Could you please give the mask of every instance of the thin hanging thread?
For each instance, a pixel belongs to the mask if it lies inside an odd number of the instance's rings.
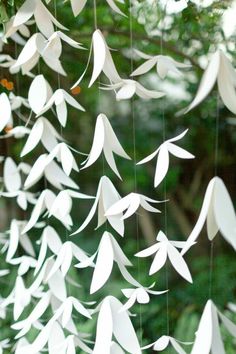
[[[169,335],[170,330],[169,309],[169,293],[167,290],[166,295],[166,334]],[[162,56],[163,54],[163,37],[164,21],[166,13],[166,9],[168,1],[167,2],[163,10],[163,15],[161,21],[161,27],[160,50]],[[166,128],[165,111],[165,107],[163,101],[162,102],[162,115],[163,143],[166,139]],[[167,236],[168,232],[168,227],[167,206],[167,202],[165,202],[164,207],[164,228],[166,236]],[[169,272],[168,265],[166,262],[165,271],[165,275],[166,289],[170,288],[169,287]],[[164,200],[167,200],[167,198],[166,179],[164,179],[163,184],[164,182],[163,188],[164,196]]]
[[[134,170],[134,190],[136,194],[137,192],[137,172],[136,165],[137,161],[136,152],[136,133],[135,114],[135,110],[134,99],[132,96],[131,101],[131,106],[132,128],[133,148]],[[131,58],[130,63],[131,67],[131,71],[132,73],[134,68],[133,61],[133,54],[134,50],[133,45],[133,31],[132,10],[132,0],[130,0],[129,3],[129,9],[130,13],[129,16],[130,38],[130,54]],[[139,223],[137,212],[135,216],[136,238],[136,246],[138,252],[140,249],[139,226]],[[142,336],[143,322],[142,315],[141,304],[139,304],[139,319],[140,341],[142,347]],[[140,283],[140,264],[139,257],[137,261],[138,263],[138,279]]]
[[[216,111],[215,130],[215,137],[214,156],[214,176],[216,177],[218,173],[218,165],[219,145],[219,120],[220,116],[219,114],[220,108],[220,104],[219,93],[217,93],[217,107]],[[212,296],[213,278],[214,255],[214,240],[211,241],[210,249],[210,253],[209,272],[209,300]]]

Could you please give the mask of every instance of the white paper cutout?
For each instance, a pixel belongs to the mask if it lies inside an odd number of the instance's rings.
[[[69,0],[71,1],[71,5],[73,12],[73,13],[75,17],[79,15],[85,6],[87,2],[87,0]],[[108,4],[112,9],[115,12],[121,15],[125,16],[125,15],[119,8],[116,4],[116,1],[114,0],[106,0]],[[124,2],[120,0],[121,1],[117,0],[122,3]]]
[[[122,215],[122,220],[128,218],[136,212],[140,206],[146,210],[150,212],[160,213],[160,211],[149,204],[150,203],[161,203],[161,202],[150,198],[144,195],[136,193],[131,193],[126,196],[110,206],[107,210],[105,214],[108,217],[119,217],[119,215]],[[123,212],[126,210],[125,214],[123,216]]]
[[[235,79],[234,81],[235,74],[235,70],[229,60],[226,56],[221,50],[217,50],[213,55],[203,75],[196,95],[193,101],[188,107],[185,112],[186,113],[195,107],[203,101],[208,95],[214,86],[217,80],[219,93],[224,104],[232,113],[236,114],[236,104]]]
[[[201,232],[204,225],[207,220],[207,232],[209,240],[213,240],[219,230],[223,237],[236,251],[236,217],[233,204],[229,194],[223,181],[218,177],[214,177],[208,185],[198,220],[196,224],[188,238],[184,247],[182,251],[182,255],[186,253],[196,240]]]
[[[191,354],[199,354],[200,351],[203,354],[210,354],[208,353],[217,354],[225,354],[223,342],[221,337],[219,323],[219,318],[225,327],[233,337],[236,337],[236,325],[233,323],[218,310],[212,300],[208,300],[205,306],[196,334],[196,338],[192,349]]]
[[[91,283],[90,292],[92,294],[99,290],[105,284],[109,277],[112,271],[113,263],[116,262],[119,267],[123,265],[124,267],[132,265],[125,255],[120,247],[117,242],[111,234],[105,231],[102,237],[97,251],[92,258],[93,260],[97,253],[97,258],[93,275]],[[80,265],[77,266],[81,267]]]
[[[33,127],[30,132],[29,136],[23,149],[21,153],[21,157],[25,156],[27,154],[35,148],[41,139],[41,141],[46,150],[50,152],[57,144],[59,140],[62,140],[62,138],[57,132],[53,126],[46,118],[42,117],[41,117],[36,120],[36,121]]]
[[[170,336],[164,335],[163,335],[155,342],[142,348],[143,349],[148,349],[152,347],[154,351],[158,351],[159,352],[164,350],[170,345],[175,349],[176,353],[181,354],[186,354],[185,350],[184,350],[180,344],[188,345],[192,343],[189,343],[178,341],[174,338]]]
[[[27,23],[27,22],[34,14],[35,21],[38,28],[47,38],[51,36],[54,32],[54,25],[61,29],[66,30],[66,28],[57,21],[47,9],[44,5],[40,0],[26,0],[20,8],[14,18],[12,25],[8,30],[6,34],[6,37],[10,36],[17,28],[23,24]]]
[[[0,131],[2,131],[5,127],[11,120],[11,107],[9,99],[6,93],[1,93],[0,96],[0,114],[1,118],[0,123]]]
[[[51,154],[44,154],[40,155],[38,159],[37,159],[32,167],[28,176],[25,181],[24,185],[25,189],[29,189],[41,179],[44,174],[46,178],[52,185],[59,189],[62,189],[62,185],[66,186],[70,188],[78,189],[79,188],[76,184],[56,163],[53,159],[55,151],[58,152],[57,145]],[[68,173],[69,170],[65,161],[64,167]],[[71,165],[76,169],[75,164]],[[72,164],[74,161],[72,159]],[[69,169],[71,166],[69,164]]]
[[[179,140],[183,138],[187,132],[188,130],[187,128],[186,130],[174,138],[169,139],[160,145],[160,147],[151,154],[142,160],[137,163],[137,165],[146,163],[153,159],[154,157],[158,156],[157,158],[157,162],[155,172],[154,183],[154,187],[156,187],[162,182],[166,175],[168,171],[169,165],[169,154],[171,154],[175,156],[176,157],[183,159],[190,159],[194,158],[194,155],[193,155],[182,148],[172,143]]]
[[[104,90],[113,90],[116,92],[116,96],[117,100],[128,99],[132,97],[136,93],[140,97],[144,99],[159,98],[163,97],[165,94],[161,92],[146,89],[139,83],[133,80],[127,79],[122,79],[119,75],[116,68],[114,63],[108,46],[103,35],[100,30],[96,30],[93,34],[92,43],[94,58],[93,73],[89,85],[90,88],[102,71],[111,83],[110,85],[105,85],[101,87]],[[81,81],[85,74],[90,60],[90,57],[89,57],[87,66],[84,72],[77,82],[75,83],[73,87],[77,86]]]
[[[157,291],[151,290],[155,284],[155,283],[150,286],[151,287],[146,288],[142,287],[134,288],[122,289],[122,291],[125,297],[129,299],[128,300],[123,306],[121,311],[127,310],[131,308],[135,303],[136,302],[140,304],[146,304],[150,302],[150,298],[149,294],[156,295],[161,295],[167,292],[168,291]]]
[[[157,243],[144,250],[137,253],[136,256],[139,257],[147,257],[153,254],[155,254],[149,273],[149,275],[152,275],[160,270],[165,264],[168,258],[175,269],[181,276],[189,282],[192,283],[192,278],[189,270],[187,265],[180,252],[175,248],[183,248],[185,244],[184,242],[169,241],[164,233],[161,230],[156,237]]]
[[[62,89],[57,89],[47,103],[38,114],[37,116],[41,115],[51,108],[55,103],[56,109],[57,117],[60,123],[63,127],[65,127],[67,120],[67,107],[66,103],[67,103],[77,109],[83,111],[85,111],[83,107],[70,95],[64,90]]]
[[[120,156],[126,159],[131,159],[125,152],[116,136],[108,119],[105,114],[100,114],[97,118],[92,146],[88,157],[83,164],[85,164],[81,169],[87,168],[93,164],[98,158],[103,151],[106,160],[111,168],[117,176],[121,179],[121,177],[118,171],[114,158],[113,153],[115,153]]]
[[[35,77],[31,84],[31,85],[29,89],[28,96],[29,104],[34,113],[38,114],[52,95],[52,90],[48,83],[42,74],[40,74]]]
[[[133,328],[132,324],[126,311],[121,311],[122,305],[119,300],[112,296],[107,296],[103,301],[101,305],[98,317],[97,324],[97,330],[95,344],[93,351],[93,354],[110,354],[110,348],[112,344],[112,335],[113,333],[119,345],[127,352],[133,354],[141,354],[141,349],[139,345],[137,337]],[[122,322],[122,326],[118,325]]]
[[[151,56],[153,55],[148,55],[138,50],[134,50],[135,54],[144,59],[146,59],[146,61],[135,70],[133,72],[130,76],[135,76],[144,74],[151,70],[154,66],[156,66],[156,70],[160,78],[163,79],[167,76],[168,72],[171,71],[177,74],[182,74],[180,70],[179,69],[192,67],[191,66],[191,65],[178,62],[169,56],[161,55]]]
[[[41,56],[46,64],[53,70],[57,72],[62,75],[67,76],[60,62],[59,58],[52,54],[50,55],[45,55],[44,51],[47,46],[47,42],[44,36],[40,33],[34,33],[30,38],[25,45],[15,63],[11,66],[11,70],[12,70],[16,73],[21,69],[23,75],[29,75],[31,70],[33,69],[38,62],[40,57]]]
[[[96,212],[97,207],[98,209],[98,221],[97,228],[104,224],[107,220],[113,228],[115,230],[122,236],[124,235],[124,223],[122,219],[122,213],[118,214],[115,216],[106,216],[105,214],[109,207],[119,200],[121,197],[108,177],[104,176],[100,179],[97,191],[95,201],[87,217],[83,223],[78,230],[73,233],[73,235],[78,233],[82,231],[89,223],[93,217]]]

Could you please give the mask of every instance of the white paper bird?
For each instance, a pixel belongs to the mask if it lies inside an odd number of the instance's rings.
[[[141,354],[141,349],[135,332],[127,311],[121,311],[123,306],[121,302],[112,296],[107,296],[102,302],[99,311],[97,322],[96,336],[95,343],[93,350],[93,354],[110,354],[111,352],[112,338],[113,334],[117,340],[118,344],[123,348],[125,352],[132,354]],[[122,326],[120,325],[122,322]]]
[[[138,165],[143,164],[150,161],[151,160],[155,157],[158,156],[156,165],[154,181],[154,187],[156,187],[162,182],[166,175],[168,171],[169,165],[169,154],[171,154],[175,156],[176,157],[183,159],[190,159],[194,158],[194,155],[193,155],[187,151],[173,143],[183,138],[187,132],[188,130],[187,128],[186,130],[177,136],[173,138],[167,140],[163,143],[160,146],[160,147],[151,154],[136,164]]]
[[[144,99],[159,98],[164,96],[164,93],[152,90],[148,90],[139,83],[133,80],[127,79],[122,79],[119,75],[116,68],[114,63],[108,46],[103,35],[100,30],[96,30],[93,34],[92,42],[93,54],[93,70],[91,79],[89,85],[90,88],[102,71],[111,83],[110,85],[103,85],[101,88],[105,90],[115,90],[117,100],[125,99],[129,99],[135,94]],[[77,82],[75,83],[73,87],[77,86],[83,78],[87,70],[89,63],[91,54],[88,59],[88,63],[84,72]]]
[[[206,221],[207,223],[207,232],[209,240],[213,240],[219,230],[223,237],[236,251],[236,216],[233,204],[231,200],[230,196],[224,183],[219,177],[214,177],[209,183],[207,188],[202,206],[198,220],[196,224],[188,238],[184,247],[181,253],[185,254],[197,239],[201,232]]]
[[[64,90],[62,89],[57,89],[53,94],[52,96],[46,104],[40,111],[36,116],[40,116],[47,111],[55,104],[56,108],[57,117],[61,125],[64,127],[66,126],[67,118],[67,107],[66,103],[67,103],[73,107],[81,111],[85,111],[85,109],[70,95]]]
[[[192,67],[191,66],[191,65],[178,62],[169,56],[161,55],[156,55],[154,56],[148,55],[138,50],[134,50],[135,54],[144,59],[146,59],[145,63],[144,63],[135,70],[133,72],[130,76],[136,76],[144,74],[151,70],[155,65],[158,74],[161,79],[164,79],[167,75],[169,71],[173,72],[177,74],[182,74],[180,70],[179,69]]]
[[[114,153],[126,159],[131,159],[125,152],[116,136],[108,119],[105,114],[100,114],[97,118],[94,135],[92,146],[88,157],[85,162],[83,162],[84,166],[80,169],[84,169],[92,165],[98,158],[103,151],[106,160],[111,168],[118,177],[121,178],[116,165],[113,154]]]
[[[181,254],[176,248],[183,248],[186,242],[169,241],[165,234],[161,230],[156,237],[157,243],[144,250],[137,253],[136,256],[139,257],[147,257],[155,254],[152,264],[150,268],[149,275],[152,275],[160,270],[165,264],[168,258],[172,265],[179,274],[185,279],[192,284],[192,278],[190,272],[186,263]]]
[[[82,224],[77,231],[75,231],[72,235],[76,234],[82,231],[89,223],[95,214],[98,207],[98,221],[97,228],[104,224],[107,220],[110,224],[114,230],[116,230],[122,237],[124,234],[124,222],[122,219],[123,214],[119,213],[114,216],[105,216],[106,212],[109,208],[112,205],[121,199],[121,197],[108,177],[102,176],[99,182],[96,195],[95,201],[88,215],[85,220]]]
[[[224,346],[220,331],[219,320],[220,320],[229,333],[236,339],[236,325],[218,310],[212,300],[208,300],[206,304],[202,315],[200,321],[196,334],[195,342],[192,349],[191,354],[200,354],[198,353],[206,354],[210,353],[215,354],[225,354]]]
[[[122,220],[126,219],[132,215],[137,211],[140,206],[146,210],[150,212],[160,213],[160,211],[149,204],[150,203],[161,203],[161,202],[150,198],[144,195],[136,193],[131,193],[126,196],[110,206],[107,210],[105,214],[108,217],[119,217],[119,215],[122,215]],[[123,212],[126,210],[125,214],[123,216]]]
[[[232,113],[236,114],[236,93],[235,88],[236,72],[230,61],[227,57],[221,50],[217,50],[212,56],[210,61],[202,77],[196,96],[192,102],[185,111],[185,114],[202,102],[208,95],[213,88],[217,81],[219,93],[222,100],[225,105]]]

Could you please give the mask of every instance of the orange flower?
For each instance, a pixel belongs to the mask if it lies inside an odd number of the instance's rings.
[[[6,87],[7,83],[8,85],[8,81],[5,77],[3,80],[2,78],[0,82],[3,87]]]
[[[7,82],[6,86],[7,90],[12,91],[14,88],[14,83],[12,82]]]
[[[81,90],[81,87],[79,86],[74,87],[72,90],[71,88],[71,92],[73,95],[77,95],[80,94]]]

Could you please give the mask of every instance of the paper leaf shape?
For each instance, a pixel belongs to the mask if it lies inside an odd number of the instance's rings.
[[[141,354],[141,349],[139,345],[137,337],[132,324],[129,317],[128,313],[125,311],[121,311],[122,307],[122,303],[113,296],[107,296],[103,301],[101,305],[98,317],[97,326],[95,345],[93,350],[93,354],[110,354],[110,349],[112,345],[112,335],[113,333],[119,345],[127,352],[133,354]],[[119,325],[122,323],[122,326]]]
[[[0,96],[0,118],[1,116],[0,123],[0,131],[2,131],[7,124],[11,121],[11,107],[9,99],[6,93],[1,93]]]
[[[147,55],[137,50],[135,50],[135,54],[136,54],[142,58],[147,59],[145,63],[144,63],[134,71],[131,75],[131,76],[135,76],[144,74],[151,70],[155,65],[156,67],[157,72],[161,79],[164,79],[167,75],[169,71],[171,71],[178,74],[182,74],[181,73],[179,69],[192,67],[191,66],[191,65],[181,63],[175,60],[169,56],[162,55],[150,56],[152,55]]]
[[[225,354],[224,345],[221,337],[219,323],[219,318],[225,327],[233,337],[236,337],[236,325],[233,323],[218,310],[212,300],[208,300],[205,306],[196,334],[196,338],[192,349],[191,354],[197,354],[201,352],[203,354],[210,354],[208,353],[217,354]]]
[[[132,215],[137,211],[140,206],[146,210],[150,212],[160,213],[160,211],[149,204],[150,203],[161,203],[161,202],[150,198],[141,194],[135,193],[131,193],[126,196],[109,207],[105,214],[107,217],[114,216],[118,218],[119,215],[122,215],[122,220],[126,219]],[[125,214],[123,216],[123,212],[126,210]]]
[[[84,162],[85,164],[82,169],[86,168],[92,165],[98,158],[103,151],[106,159],[109,165],[114,172],[120,178],[121,178],[116,165],[113,154],[114,153],[126,159],[131,159],[125,152],[116,136],[108,119],[105,114],[100,114],[97,118],[94,135],[92,147],[88,157],[86,161]]]
[[[164,335],[163,335],[154,343],[153,343],[142,348],[143,349],[148,349],[152,347],[154,351],[158,351],[159,352],[165,350],[169,345],[173,347],[174,348],[176,353],[181,354],[186,354],[185,350],[182,348],[180,344],[190,345],[189,344],[191,343],[182,342],[178,341],[174,338],[170,336]]]
[[[45,79],[43,75],[41,74],[42,75],[37,75],[32,82],[30,87],[29,89],[28,96],[29,104],[34,113],[38,114],[52,95],[52,90],[48,83]]]
[[[139,162],[138,161],[137,165],[146,163],[153,159],[154,157],[158,156],[157,161],[155,173],[154,184],[155,188],[156,187],[162,182],[166,175],[168,171],[169,165],[169,154],[171,154],[175,156],[176,157],[183,159],[191,159],[195,156],[191,154],[182,148],[172,143],[179,140],[183,138],[187,132],[189,130],[188,129],[183,132],[174,138],[166,140],[164,143],[162,143],[160,147],[151,154]]]
[[[209,63],[207,68],[204,73],[202,78],[196,95],[193,101],[188,107],[185,112],[185,114],[202,102],[208,95],[217,81],[219,93],[224,104],[232,113],[236,114],[236,103],[235,80],[235,70],[229,60],[223,52],[218,49],[213,55]]]
[[[67,107],[66,103],[67,103],[77,109],[83,111],[85,111],[83,107],[70,95],[64,90],[62,89],[57,89],[47,103],[43,108],[38,114],[37,116],[41,115],[51,108],[55,103],[56,109],[57,117],[60,123],[63,127],[65,127],[67,120]]]
[[[97,191],[95,201],[87,217],[83,223],[76,232],[75,231],[72,235],[76,234],[82,231],[89,223],[93,217],[96,212],[97,207],[98,209],[98,221],[97,228],[104,224],[107,220],[113,228],[115,230],[122,236],[124,235],[124,223],[122,219],[122,213],[118,213],[117,215],[113,216],[106,216],[105,214],[109,207],[118,201],[121,197],[108,177],[102,176],[100,180]]]
[[[157,272],[165,265],[167,258],[169,259],[172,265],[179,274],[185,279],[192,284],[192,278],[190,272],[186,263],[179,251],[176,248],[176,246],[173,245],[174,241],[169,241],[164,233],[160,231],[157,236],[157,243],[144,250],[137,253],[136,256],[139,257],[146,257],[155,254],[149,273],[150,276]],[[182,244],[177,247],[184,247]]]
[[[21,153],[21,157],[25,156],[27,154],[33,150],[38,144],[40,140],[47,151],[49,151],[53,150],[58,143],[59,140],[62,140],[62,138],[57,132],[53,126],[46,118],[42,117],[41,117],[36,120],[36,121],[30,132],[29,136],[23,149]]]
[[[196,240],[200,234],[205,223],[207,220],[207,232],[209,240],[213,240],[219,230],[223,237],[236,251],[236,217],[233,204],[231,200],[230,196],[224,183],[219,177],[214,177],[208,185],[198,220],[194,228],[189,236],[183,249],[181,253],[184,255],[193,244]]]

